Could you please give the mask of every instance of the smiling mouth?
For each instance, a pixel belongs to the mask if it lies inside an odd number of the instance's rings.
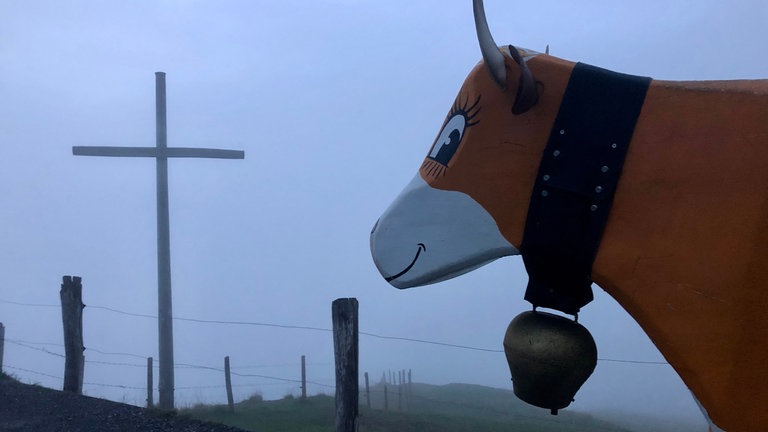
[[[388,283],[400,277],[410,271],[418,259],[422,251],[426,251],[426,246],[422,243],[417,243],[417,250],[415,255],[411,263],[404,269],[395,275],[384,278]]]

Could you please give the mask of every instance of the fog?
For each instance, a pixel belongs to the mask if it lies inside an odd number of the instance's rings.
[[[268,399],[299,393],[300,356],[307,355],[308,393],[333,393],[334,377],[330,311],[332,299],[355,296],[360,302],[360,369],[377,380],[385,370],[411,370],[415,381],[436,384],[458,382],[512,388],[500,343],[509,320],[531,306],[522,299],[527,277],[519,257],[505,258],[458,278],[430,286],[402,291],[390,287],[377,272],[370,257],[368,235],[378,216],[416,172],[467,73],[479,59],[469,0],[367,2],[352,0],[64,2],[0,1],[0,274],[0,320],[6,327],[4,370],[25,381],[60,389],[64,363],[58,292],[63,274],[84,278],[85,394],[144,405],[147,356],[157,358],[157,305],[154,161],[144,158],[74,157],[71,148],[78,145],[154,146],[154,71],[167,72],[168,146],[242,149],[246,160],[170,159],[170,210],[177,405],[224,402],[223,357],[231,357],[236,401],[258,392]],[[548,44],[554,56],[663,80],[765,78],[768,6],[758,1],[729,2],[668,0],[610,4],[594,1],[488,2],[485,6],[496,41],[542,51]],[[601,361],[569,409],[598,413],[611,411],[705,425],[688,389],[643,332],[612,298],[595,286],[595,301],[583,309],[579,320],[594,334]]]

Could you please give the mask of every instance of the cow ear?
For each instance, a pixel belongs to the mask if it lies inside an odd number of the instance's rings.
[[[512,109],[512,113],[516,115],[523,114],[532,108],[538,101],[538,90],[536,81],[533,75],[519,51],[513,46],[509,44],[509,51],[512,58],[520,68],[520,76],[518,84],[517,92]]]

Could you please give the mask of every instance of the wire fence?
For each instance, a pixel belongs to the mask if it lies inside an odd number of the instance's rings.
[[[301,379],[262,373],[253,373],[254,370],[269,368],[285,368],[289,367],[298,373],[300,362],[263,365],[232,366],[230,373],[240,381],[231,387],[244,389],[275,385],[287,385],[297,390],[303,384]],[[105,350],[85,344],[89,354],[84,363],[99,367],[107,367],[117,370],[128,368],[141,371],[147,369],[147,356],[136,353]],[[63,352],[64,345],[59,343],[11,338],[5,338],[6,351],[17,348],[28,353],[58,359],[57,366],[62,372],[65,356]],[[242,326],[253,326],[315,332],[332,333],[332,329],[313,326],[264,322],[203,319],[177,316],[174,321],[213,325]],[[481,352],[496,354],[503,353],[502,349],[494,349],[440,341],[388,335],[366,331],[359,331],[362,337],[394,341],[406,343],[439,346],[451,349]],[[226,388],[223,379],[219,379],[225,372],[224,367],[202,364],[180,362],[174,364],[174,368],[180,371],[212,372],[220,375],[215,379],[222,383],[190,386],[178,386],[175,390],[192,392]],[[127,390],[133,391],[132,399],[126,402],[142,405],[142,400],[146,395],[147,387],[135,385],[136,381],[129,383],[83,381],[85,388],[101,388]],[[1,365],[4,370],[18,375],[27,374],[63,382],[63,377],[49,371],[32,370],[24,365],[6,363]],[[157,315],[132,312],[101,305],[88,305],[87,308],[102,310],[110,313],[137,318],[157,320]],[[313,385],[317,394],[335,391],[335,378],[329,377],[325,379],[306,380],[306,386]],[[599,358],[598,361],[644,365],[669,365],[662,361],[646,361],[629,359]],[[60,305],[22,302],[0,299],[0,303],[27,308],[60,308]],[[125,374],[120,372],[112,374],[116,379],[131,376],[135,378],[141,373]],[[93,359],[91,354],[97,354],[105,358]],[[328,366],[332,365],[332,360],[321,365]],[[157,361],[152,366],[157,369]],[[135,362],[140,358],[143,362]]]
[[[313,331],[332,333],[333,329],[313,326],[293,325],[263,322],[201,319],[175,316],[173,321],[242,326],[254,326]],[[505,353],[502,349],[485,348],[439,341],[398,336],[384,335],[360,330],[359,335],[380,339],[400,341],[434,345],[466,350],[495,353]],[[104,310],[118,314],[157,320],[157,315],[129,312],[105,306],[88,305],[88,308]],[[669,365],[664,361],[646,361],[608,358],[598,358],[598,361],[641,364],[648,364]],[[0,299],[0,303],[31,307],[45,307],[60,308],[61,305],[26,303],[11,301]],[[133,354],[117,353],[110,353],[142,358],[146,357]]]
[[[248,365],[231,368],[230,374],[236,377],[250,379],[256,378],[262,381],[231,385],[235,388],[250,388],[281,384],[291,384],[295,387],[304,383],[317,387],[334,390],[335,386],[312,380],[301,381],[301,379],[281,377],[257,373],[248,373],[249,370],[266,368],[285,367],[290,367],[298,370],[300,363],[285,363],[281,364]],[[5,338],[4,341],[8,347],[12,346],[58,359],[58,365],[63,371],[65,355],[56,349],[63,350],[64,345],[59,343],[33,341]],[[85,365],[100,365],[118,368],[132,368],[145,371],[148,367],[146,362],[110,361],[85,359]],[[50,378],[62,384],[64,380],[62,376],[30,369],[26,367],[6,363],[2,366],[4,370],[17,374],[21,372],[36,376]],[[174,363],[174,370],[192,370],[214,372],[222,377],[225,371],[224,367],[186,363]],[[133,390],[146,392],[148,387],[134,385],[83,381],[84,386]],[[89,346],[86,351],[111,356],[120,356],[128,358],[138,358],[146,360],[145,356],[132,353],[106,351],[95,348]],[[222,385],[214,385],[176,386],[175,390],[183,391],[190,390],[224,389],[225,386],[221,378]],[[158,366],[156,362],[153,362],[153,370],[157,370]],[[319,363],[310,363],[309,365],[322,365]],[[116,374],[120,376],[124,374]]]

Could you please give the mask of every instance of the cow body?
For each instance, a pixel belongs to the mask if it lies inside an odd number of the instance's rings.
[[[768,355],[768,170],[768,80],[693,82],[652,81],[639,115],[591,275],[593,281],[617,300],[640,325],[693,392],[716,425],[728,431],[755,431],[767,425],[768,383],[766,372]],[[502,256],[517,254],[522,244],[530,197],[550,133],[575,63],[520,49],[539,87],[538,102],[524,114],[511,114],[521,72],[504,47],[507,84],[501,89],[481,63],[470,72],[444,125],[456,130],[440,133],[415,179],[379,220],[371,235],[371,249],[378,268],[390,283],[402,289],[454,277]]]
[[[726,431],[761,430],[768,421],[764,407],[768,400],[768,383],[765,372],[768,358],[768,237],[768,81],[735,81],[731,82],[653,82],[637,124],[606,229],[593,268],[592,279],[615,298],[637,320],[707,410],[711,418]]]

